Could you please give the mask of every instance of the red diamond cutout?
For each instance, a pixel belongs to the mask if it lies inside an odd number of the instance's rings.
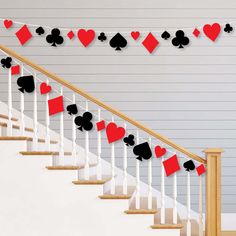
[[[206,172],[205,166],[202,164],[196,168],[196,170],[199,176],[200,176],[204,173]]]
[[[63,96],[61,96],[48,100],[49,116],[59,113],[64,111]]]
[[[152,33],[149,33],[142,43],[145,48],[150,52],[148,53],[152,53],[157,46],[158,46],[159,42],[153,35]]]
[[[164,161],[163,162],[164,167],[166,172],[166,175],[169,176],[180,170],[180,167],[177,156],[175,155],[173,156],[168,159]]]
[[[20,73],[20,66],[18,65],[14,66],[12,66],[11,69],[11,73],[12,75],[16,75]]]
[[[27,26],[28,25],[25,25],[23,26],[15,33],[17,37],[21,44],[22,45],[23,45],[27,42],[32,38],[32,35]]]
[[[101,130],[105,129],[105,121],[103,120],[101,121],[100,121],[96,123],[97,129],[97,131],[101,131]]]
[[[73,31],[69,31],[67,35],[69,39],[75,38],[73,37],[75,36]]]
[[[192,32],[194,36],[198,38],[200,34],[200,32],[196,27],[193,32]]]

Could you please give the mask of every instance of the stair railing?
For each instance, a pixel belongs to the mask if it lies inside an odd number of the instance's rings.
[[[85,99],[85,111],[89,110],[88,102],[92,102],[98,106],[97,115],[97,120],[101,121],[101,110],[102,108],[112,114],[112,121],[114,121],[114,116],[118,117],[124,121],[124,127],[126,128],[128,123],[136,128],[136,144],[141,142],[140,131],[149,135],[147,139],[151,147],[154,138],[163,144],[162,146],[176,150],[173,154],[180,153],[185,157],[192,159],[207,166],[206,183],[206,227],[205,231],[207,236],[220,236],[221,228],[221,224],[220,220],[221,214],[221,157],[222,149],[209,149],[205,150],[206,159],[203,158],[191,152],[167,138],[127,116],[121,112],[97,99],[91,95],[69,83],[65,80],[50,72],[40,66],[21,56],[7,47],[0,45],[0,49],[3,53],[12,57],[21,65],[21,76],[27,69],[25,65],[35,70],[35,83],[38,78],[37,74],[41,73],[60,85],[60,89],[59,93],[63,96],[63,87],[73,91],[72,101],[65,96],[63,97],[76,104],[76,95],[79,95]],[[161,191],[160,212],[161,217],[160,224],[166,224],[166,206],[167,202],[165,186],[165,173],[163,165],[161,165]],[[8,80],[8,117],[7,132],[9,136],[13,136],[12,109],[12,83],[11,72],[9,69]],[[153,166],[151,158],[148,162],[147,205],[148,210],[153,209]],[[191,211],[191,184],[190,173],[187,173],[187,220],[186,235],[191,236],[192,232]],[[115,151],[116,147],[114,143],[111,146],[111,182],[110,194],[116,194],[116,157]],[[140,163],[137,159],[136,164],[136,172],[135,209],[141,209],[141,195]],[[203,215],[203,181],[201,175],[199,181],[199,235],[203,235],[204,230]],[[85,167],[83,171],[83,177],[86,181],[90,179],[89,157],[90,153],[89,137],[89,133],[85,131]],[[178,208],[177,201],[178,194],[177,175],[176,173],[173,178],[173,224],[178,225],[177,212]],[[127,194],[128,190],[127,167],[127,145],[123,146],[123,176],[122,193]],[[97,142],[97,148],[98,164],[96,170],[96,178],[101,181],[102,175],[101,157],[102,153],[101,135],[98,131]],[[60,135],[59,152],[64,164],[64,116],[61,112],[60,121]],[[37,149],[38,130],[37,111],[37,95],[35,92],[34,99],[34,148]],[[50,151],[50,120],[48,116],[48,108],[46,104],[46,145]],[[20,122],[22,127],[21,134],[25,135],[24,106],[24,94],[21,94],[21,104],[20,108],[21,116]],[[76,137],[75,128],[73,120],[72,131],[72,152],[74,156],[76,152]],[[166,156],[162,156],[162,161],[166,160]],[[50,96],[46,95],[46,103]]]

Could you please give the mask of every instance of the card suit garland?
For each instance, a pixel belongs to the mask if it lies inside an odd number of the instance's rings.
[[[152,152],[150,146],[148,142],[144,142],[144,143],[139,144],[134,147],[133,149],[133,153],[137,156],[136,159],[140,161],[145,160],[149,160],[152,156]]]
[[[21,44],[22,45],[23,45],[29,41],[32,37],[32,35],[28,27],[26,26],[28,25],[25,25],[21,27],[15,34],[20,42]]]
[[[167,177],[171,175],[180,170],[180,167],[179,162],[177,156],[178,155],[174,155],[168,159],[164,161],[163,160],[163,164],[166,174]]]
[[[16,66],[12,66],[11,69],[11,73],[12,75],[16,75],[20,73],[20,65],[14,65]]]
[[[100,121],[96,123],[97,129],[97,131],[101,131],[105,129],[106,128],[105,121],[103,120],[101,121]]]
[[[106,132],[107,138],[109,144],[117,141],[121,139],[125,136],[125,129],[122,127],[118,127],[114,122],[110,122],[107,126],[106,128]]]
[[[6,19],[5,21],[4,19],[4,25],[6,29],[8,29],[12,27],[13,23],[13,21],[11,20]]]
[[[140,32],[138,31],[135,31],[131,32],[131,35],[134,40],[137,40],[140,36]]]
[[[80,29],[77,34],[78,38],[83,45],[85,47],[86,47],[90,44],[91,44],[95,37],[95,31],[91,29],[87,30],[83,29]]]
[[[68,32],[67,35],[70,40],[72,40],[73,39],[75,35],[73,31],[72,30]]]
[[[48,100],[49,116],[50,116],[60,113],[64,111],[64,107],[63,96],[61,96]]]
[[[23,93],[30,93],[34,92],[35,88],[34,77],[32,75],[28,75],[26,76],[22,76],[17,79],[17,84],[19,87],[19,89],[18,90]]]
[[[88,112],[84,112],[82,116],[77,116],[74,121],[74,122],[78,127],[79,130],[83,132],[83,130],[88,131],[92,130],[93,126],[93,123],[90,121],[94,118],[93,117],[92,113]]]
[[[195,28],[193,32],[192,32],[195,37],[198,38],[201,32],[196,28]]]
[[[155,154],[157,158],[159,158],[165,155],[166,153],[166,149],[161,147],[162,146],[156,146],[155,149]]]
[[[52,88],[51,87],[51,86],[44,82],[42,84],[41,82],[40,89],[40,93],[42,94],[46,94],[50,92]]]
[[[214,42],[217,38],[219,35],[221,31],[221,27],[220,24],[216,23],[212,24],[213,25],[208,24],[204,25],[203,29],[204,33],[210,40]]]
[[[142,43],[145,48],[147,49],[150,54],[153,53],[153,52],[158,45],[159,45],[159,41],[156,39],[152,33],[149,33],[146,37]]]
[[[198,174],[198,176],[200,176],[206,172],[206,168],[205,168],[204,164],[200,164],[196,169],[196,170]]]

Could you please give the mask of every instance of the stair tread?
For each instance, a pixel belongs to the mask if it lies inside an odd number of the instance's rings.
[[[73,165],[66,165],[62,166],[58,165],[59,166],[47,166],[45,167],[49,170],[76,170],[84,168],[84,165],[75,165],[77,166]],[[92,165],[89,166],[91,167],[96,166],[96,164],[92,164]]]
[[[32,137],[22,136],[0,136],[0,140],[20,140],[33,141],[33,138]],[[39,142],[43,143],[47,141],[44,139],[38,138],[38,142]],[[59,142],[52,140],[49,142],[52,144],[56,144]]]
[[[176,224],[155,224],[150,227],[153,229],[181,229],[183,228],[183,224],[179,224],[180,223]]]
[[[126,210],[125,213],[128,214],[155,214],[157,213],[157,209],[128,209],[130,210]]]
[[[109,176],[105,175],[107,176],[102,176],[102,179],[101,180],[97,180],[96,177],[97,176],[90,176],[90,179],[88,180],[78,180],[72,181],[73,184],[78,185],[100,185],[104,184],[110,180],[111,178],[111,176]]]
[[[7,115],[1,114],[0,113],[0,118],[8,120],[9,118]],[[13,117],[10,119],[13,121],[18,121],[18,119]]]
[[[173,224],[173,209],[171,208],[166,208],[165,211],[165,225],[173,225],[173,227],[176,226],[176,224]],[[154,220],[154,225],[162,225],[161,222],[161,211],[160,209],[157,213],[156,215],[155,213]],[[183,228],[183,224],[183,223],[180,218],[178,214],[177,215],[177,225],[181,225],[182,225]]]
[[[20,153],[20,154],[25,155],[59,155],[59,152],[47,151],[23,151],[21,152]],[[64,155],[69,156],[73,154],[70,152],[64,152]]]
[[[115,190],[115,194],[111,194],[110,192],[106,192],[105,194],[99,196],[100,199],[129,199],[133,196],[132,195],[135,190],[135,186],[128,186],[127,189],[127,194],[123,194],[123,186],[116,186]]]
[[[25,127],[25,131],[30,132],[34,132],[34,129],[33,128]],[[8,124],[4,122],[0,122],[0,126],[5,127],[9,126],[8,125]],[[19,125],[12,124],[14,125],[12,125],[13,129],[18,129],[19,131],[20,127]]]

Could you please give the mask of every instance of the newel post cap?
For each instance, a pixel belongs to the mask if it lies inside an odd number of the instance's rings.
[[[220,154],[220,153],[224,152],[224,150],[220,148],[208,148],[203,151],[203,152],[207,154],[212,153],[216,154]]]

